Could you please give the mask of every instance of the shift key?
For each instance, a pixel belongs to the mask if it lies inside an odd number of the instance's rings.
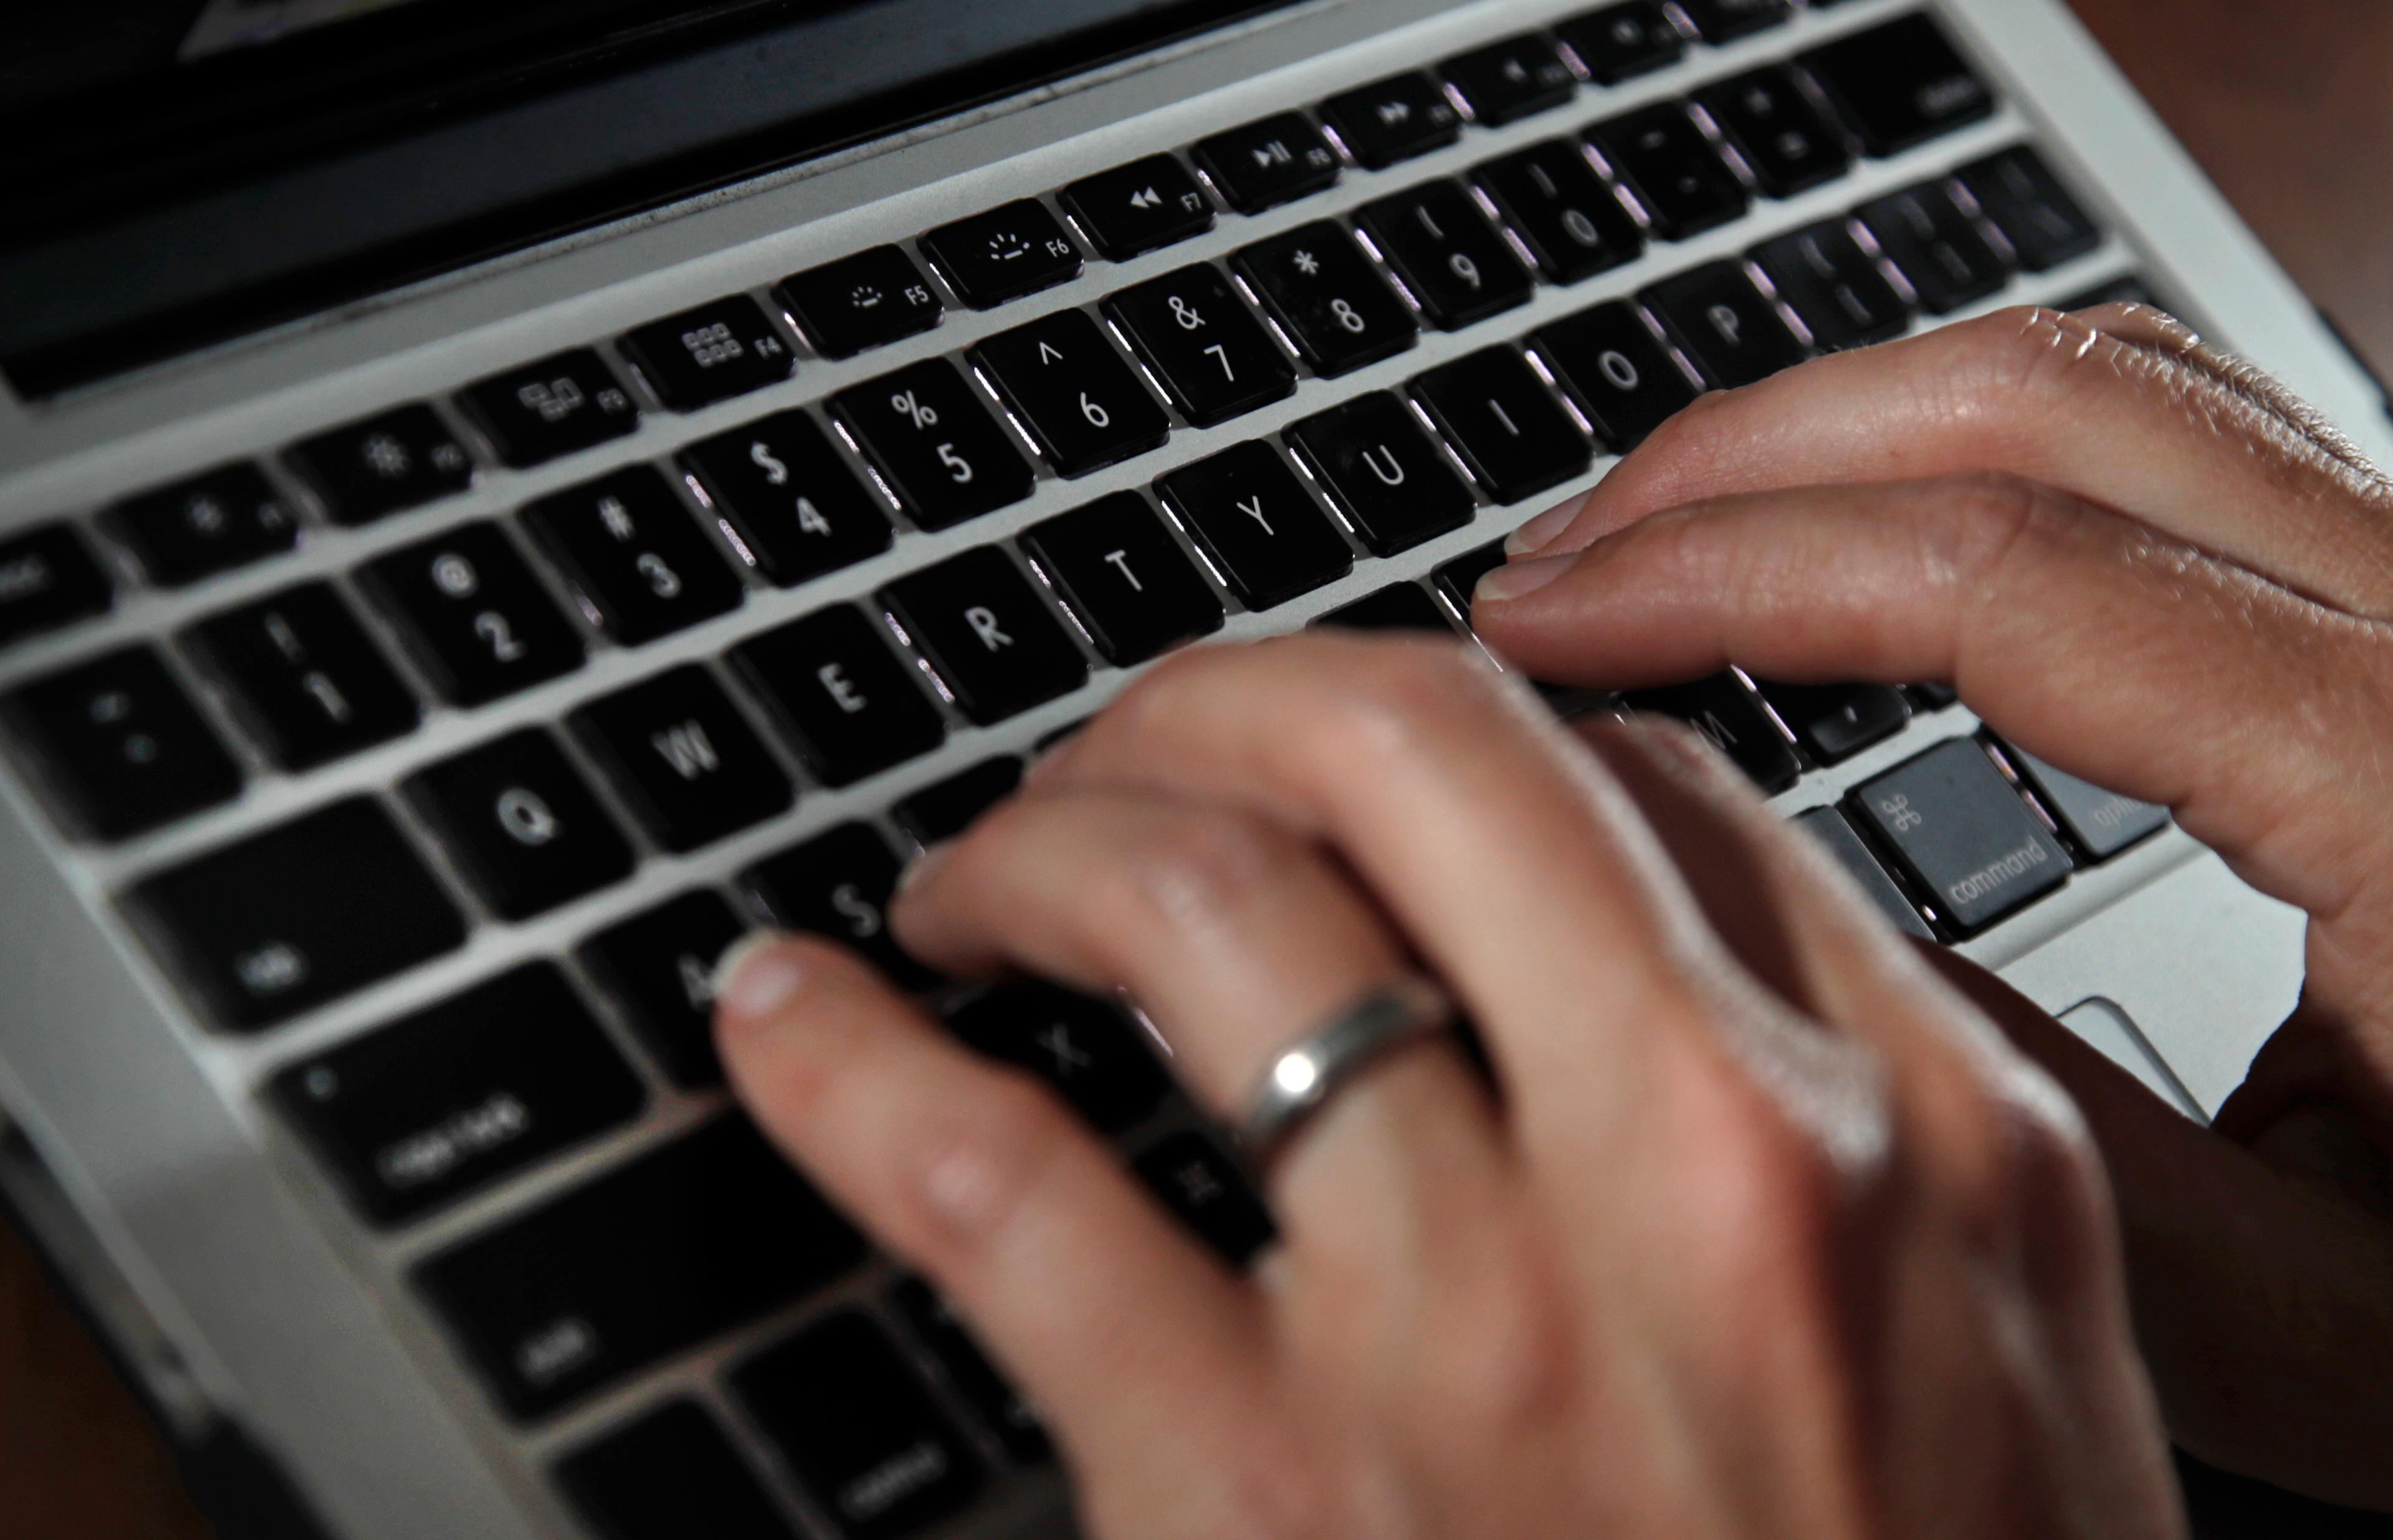
[[[1973,740],[1956,737],[1855,789],[1852,804],[1925,892],[1932,894],[1953,930],[1966,933],[1981,930],[2062,884],[2072,868],[2071,859]]]
[[[476,1238],[423,1264],[415,1275],[505,1408],[519,1418],[536,1417],[795,1299],[851,1268],[864,1255],[862,1239],[746,1122],[734,1116],[646,1155],[493,1232]]]

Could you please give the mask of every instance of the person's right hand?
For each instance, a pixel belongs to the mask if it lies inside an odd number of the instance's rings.
[[[2184,1120],[1994,978],[1948,957],[1948,969],[2072,1089],[2103,1143],[2120,1199],[2138,1327],[2177,1441],[2211,1462],[2334,1501],[2393,1509],[2393,484],[2286,391],[2151,309],[2119,306],[2074,316],[2020,309],[1797,369],[1752,388],[1709,397],[1661,429],[1587,498],[1531,521],[1479,590],[1473,623],[1500,655],[1541,680],[1622,688],[1694,678],[1734,662],[1790,682],[1949,682],[1990,726],[2028,751],[2098,784],[2167,806],[2248,881],[2309,914],[2305,995],[2208,1133]]]

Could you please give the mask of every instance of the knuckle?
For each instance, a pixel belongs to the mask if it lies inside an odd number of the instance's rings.
[[[1054,1172],[1071,1137],[1067,1113],[1051,1093],[1020,1072],[996,1071],[972,1097],[952,1102],[948,1116],[922,1140],[904,1207],[903,1233],[886,1237],[900,1248],[949,1268],[995,1248],[995,1243]]]
[[[1250,909],[1267,894],[1285,885],[1301,855],[1294,842],[1255,820],[1226,812],[1174,808],[1146,820],[1114,868],[1133,900],[1174,929],[1210,927],[1224,918]]]
[[[1316,741],[1350,770],[1356,755],[1415,752],[1421,744],[1450,734],[1458,718],[1484,711],[1499,697],[1496,680],[1458,647],[1429,641],[1379,641],[1354,646],[1322,711],[1313,716]]]
[[[2081,526],[2088,509],[2082,502],[2029,478],[2004,472],[1987,471],[1945,477],[1938,485],[1938,495],[1929,500],[1929,513],[1913,526],[1930,567],[1958,589],[1980,593],[2017,565],[2044,556]]]

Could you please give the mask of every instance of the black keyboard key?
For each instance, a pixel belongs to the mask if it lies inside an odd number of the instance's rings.
[[[377,559],[360,572],[360,582],[399,621],[401,639],[443,698],[457,706],[477,706],[572,672],[585,659],[583,644],[507,537],[492,523],[473,523]]]
[[[1719,45],[1783,24],[1793,15],[1789,0],[1680,0],[1681,8],[1705,42]]]
[[[289,463],[315,490],[335,522],[354,526],[465,490],[475,480],[476,467],[469,450],[428,405],[411,404],[300,442],[288,452]]]
[[[534,1417],[791,1300],[846,1271],[864,1256],[862,1240],[742,1118],[727,1117],[424,1263],[415,1275],[508,1412],[520,1418]],[[845,1396],[822,1403],[844,1407]]]
[[[1467,623],[1471,619],[1477,583],[1485,573],[1505,564],[1507,558],[1503,542],[1499,539],[1439,566],[1434,572],[1432,580]]]
[[[78,829],[102,840],[123,840],[236,798],[243,785],[241,772],[152,648],[137,646],[99,657],[23,685],[0,702],[0,712],[30,749],[44,789]]]
[[[947,1301],[920,1278],[908,1277],[891,1290],[891,1306],[940,1365],[949,1384],[996,1434],[1011,1458],[1025,1465],[1044,1463],[1053,1457],[1053,1445],[1034,1408],[999,1372]]]
[[[1461,94],[1476,121],[1494,127],[1566,104],[1576,89],[1576,77],[1548,39],[1538,34],[1523,34],[1447,59],[1440,67],[1440,73]]]
[[[2168,826],[2170,816],[2167,808],[2116,794],[2071,775],[2007,743],[2001,750],[2079,849],[2094,862],[2104,861]]]
[[[1806,348],[1739,264],[1725,261],[1706,264],[1647,290],[1641,296],[1679,346],[1715,386],[1728,389],[1752,384],[1804,360]]]
[[[883,245],[785,279],[775,291],[802,335],[820,355],[841,359],[935,328],[941,321],[945,306],[909,256],[896,245]]]
[[[627,646],[643,644],[739,607],[746,588],[661,475],[650,465],[627,466],[600,480],[553,494],[526,506],[520,516],[566,571],[586,612],[611,638]]]
[[[884,838],[867,824],[843,824],[759,864],[742,875],[742,884],[782,928],[826,936],[855,948],[898,984],[911,988],[929,983],[931,975],[898,946],[887,927],[886,909],[903,868]]]
[[[854,1540],[888,1540],[916,1533],[964,1507],[980,1488],[983,1478],[973,1455],[879,1326],[858,1310],[835,1313],[739,1365],[730,1376],[732,1388],[803,1485]]]
[[[945,724],[915,676],[918,671],[896,658],[881,625],[852,607],[839,606],[802,619],[752,639],[732,651],[731,661],[771,705],[793,737],[807,768],[827,786],[847,786],[935,748],[945,739]]]
[[[1998,293],[2009,280],[2008,265],[1942,183],[1929,183],[1864,204],[1857,213],[1887,254],[1909,281],[1925,309],[1940,316]]]
[[[113,585],[80,537],[68,526],[57,523],[0,542],[0,646],[108,611],[113,601]]]
[[[1461,133],[1461,117],[1436,81],[1418,72],[1398,75],[1334,96],[1320,105],[1321,117],[1361,165],[1380,170],[1456,142]]]
[[[289,504],[255,465],[240,462],[119,503],[103,516],[103,524],[132,551],[149,581],[163,587],[178,587],[294,549],[300,538],[299,523]]]
[[[794,796],[789,779],[711,674],[698,665],[686,665],[593,702],[573,714],[572,723],[651,837],[666,850],[680,853],[692,850],[788,809]]]
[[[1137,1174],[1174,1215],[1233,1266],[1241,1267],[1278,1237],[1275,1224],[1242,1172],[1204,1135],[1183,1130],[1167,1138],[1133,1162]]]
[[[1311,123],[1295,112],[1285,112],[1199,140],[1191,150],[1198,166],[1230,207],[1249,215],[1333,187],[1340,176],[1340,163],[1338,155]]]
[[[578,1450],[557,1465],[556,1480],[576,1509],[603,1540],[683,1540],[700,1534],[711,1540],[797,1540],[750,1469],[738,1455],[712,1417],[694,1402],[678,1400]]]
[[[1757,682],[1768,701],[1808,754],[1824,764],[1839,762],[1894,735],[1907,724],[1912,711],[1900,689],[1880,685],[1795,685],[1765,680]]]
[[[1481,166],[1474,175],[1514,231],[1523,238],[1542,273],[1554,283],[1574,283],[1634,259],[1643,249],[1643,233],[1574,142],[1549,141]]]
[[[1652,218],[1654,233],[1674,242],[1742,217],[1749,207],[1746,191],[1680,104],[1665,102],[1595,126],[1588,137],[1621,181],[1638,199]]]
[[[1855,789],[1850,804],[1873,833],[1900,859],[1911,880],[1938,905],[1955,932],[1974,933],[2063,884],[2073,864],[1974,740],[1956,737]]]
[[[847,430],[869,454],[915,523],[925,529],[943,529],[1029,497],[1036,483],[1032,469],[952,364],[935,358],[837,395],[831,403]]]
[[[1026,554],[1076,617],[1108,660],[1123,668],[1148,659],[1171,646],[1220,629],[1224,608],[1142,496],[1124,491],[1032,528],[1020,538]]]
[[[668,1076],[681,1087],[698,1089],[722,1084],[724,1076],[712,1031],[716,965],[727,949],[751,929],[720,894],[708,890],[687,894],[594,935],[577,954]]]
[[[1958,694],[1948,685],[1938,684],[1917,684],[1905,686],[1905,692],[1916,711],[1942,711],[1959,703]]]
[[[1412,381],[1412,392],[1473,475],[1498,502],[1514,503],[1584,473],[1593,463],[1588,440],[1518,353],[1506,346],[1480,350]]]
[[[334,1172],[359,1210],[386,1227],[422,1215],[630,1119],[646,1102],[643,1089],[554,965],[527,965],[327,1052],[303,1060],[274,1077],[272,1097]]]
[[[1696,387],[1632,306],[1613,301],[1558,321],[1532,334],[1529,343],[1611,449],[1624,454],[1697,398]]]
[[[1025,980],[995,985],[948,1011],[948,1024],[961,1039],[979,1052],[1034,1074],[1053,1087],[1093,1126],[1108,1135],[1120,1133],[1156,1110],[1170,1083],[1148,1047],[1143,1031],[1117,1006],[1040,981]]]
[[[527,728],[420,772],[404,788],[444,841],[473,888],[494,913],[506,920],[522,920],[628,877],[635,862],[626,839],[552,738],[539,728]]]
[[[1742,155],[1764,193],[1781,200],[1839,177],[1850,168],[1850,156],[1838,130],[1826,122],[1804,94],[1791,71],[1782,66],[1762,69],[1719,83],[1697,93],[1694,98]]]
[[[1289,425],[1285,436],[1362,540],[1377,555],[1391,555],[1471,521],[1477,507],[1471,491],[1397,397],[1381,391],[1367,395]]]
[[[1559,24],[1556,33],[1599,84],[1610,85],[1667,67],[1682,57],[1686,43],[1658,0],[1628,0]]]
[[[1392,584],[1321,616],[1313,624],[1322,627],[1366,632],[1423,632],[1451,636],[1453,625],[1427,592],[1410,581]]]
[[[1623,698],[1628,711],[1676,718],[1697,731],[1748,776],[1765,794],[1774,794],[1792,786],[1802,773],[1798,757],[1755,698],[1733,673],[1724,672],[1691,684],[1633,692]]]
[[[688,411],[788,379],[793,364],[792,350],[753,300],[743,294],[728,296],[634,330],[620,340],[622,352],[659,399],[671,411]]]
[[[1250,609],[1264,610],[1342,577],[1353,568],[1352,551],[1281,457],[1262,441],[1249,441],[1163,476],[1156,487],[1177,519],[1186,529],[1236,594]]]
[[[1058,195],[1063,206],[1105,257],[1118,263],[1210,230],[1215,222],[1213,208],[1189,171],[1174,157],[1159,153],[1067,185]]]
[[[2020,145],[1963,168],[1958,175],[1976,203],[2013,246],[2021,268],[2040,273],[2094,250],[2101,241],[2101,230],[2033,149]]]
[[[640,417],[636,405],[594,350],[583,348],[566,352],[479,382],[460,394],[459,404],[490,441],[502,461],[512,467],[531,466],[634,432]]]
[[[684,451],[685,463],[725,524],[726,531],[776,585],[789,588],[887,550],[894,535],[882,502],[865,489],[807,413],[794,409],[762,419],[734,432],[699,442]]]
[[[1993,113],[1995,98],[1987,85],[1973,73],[1933,19],[1916,12],[1871,30],[1842,38],[1803,55],[1801,61],[1873,156],[1890,157]]]
[[[1440,179],[1358,210],[1358,220],[1398,276],[1419,299],[1428,319],[1443,330],[1454,331],[1527,302],[1535,291],[1535,279],[1458,183]]]
[[[1049,463],[1066,476],[1079,476],[1161,446],[1170,436],[1169,417],[1092,319],[1078,309],[1067,309],[983,341],[971,351],[971,360],[993,384]]]
[[[1415,346],[1418,325],[1410,312],[1343,228],[1324,220],[1238,251],[1233,263],[1314,368],[1326,377],[1341,374]]]
[[[1765,243],[1751,254],[1778,292],[1812,334],[1813,342],[1822,351],[1840,351],[1890,340],[1905,333],[1912,320],[1911,307],[1856,240],[1844,221],[1833,220]]]
[[[223,1024],[245,1030],[275,1024],[463,946],[466,930],[455,908],[384,810],[370,799],[356,797],[142,881],[131,896],[183,976]]]
[[[1197,426],[1212,425],[1286,397],[1296,387],[1296,370],[1214,268],[1199,264],[1107,297],[1104,307],[1162,384],[1182,414]]]
[[[922,249],[962,299],[974,309],[987,309],[1072,280],[1082,271],[1082,254],[1053,214],[1035,199],[1023,199],[926,232],[920,241]]]
[[[891,812],[908,834],[925,848],[960,836],[991,808],[1019,789],[1024,772],[1023,762],[1010,755],[988,759],[900,799]]]
[[[1818,808],[1794,818],[1791,823],[1818,841],[1842,868],[1853,878],[1870,902],[1904,933],[1922,940],[1933,940],[1935,935],[1908,899],[1840,812],[1831,808]]]
[[[197,650],[228,686],[242,717],[276,763],[288,770],[306,770],[410,732],[420,719],[418,704],[332,585],[319,582],[295,587],[200,623],[190,635]]]
[[[895,582],[883,598],[910,640],[939,673],[967,718],[985,726],[1080,687],[1088,667],[1080,652],[1039,598],[1028,581],[1000,548],[974,549]]]

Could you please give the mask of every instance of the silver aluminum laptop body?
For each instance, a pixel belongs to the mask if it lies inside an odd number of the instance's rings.
[[[1579,85],[1570,102],[1376,172],[1347,164],[1337,187],[1252,216],[1223,211],[1210,231],[986,312],[948,301],[939,328],[840,362],[803,348],[791,379],[686,414],[649,408],[632,436],[523,471],[481,460],[472,489],[381,521],[343,529],[308,508],[297,550],[174,592],[121,579],[109,613],[0,646],[0,692],[302,581],[350,574],[370,559],[639,461],[667,465],[685,445],[989,336],[1278,232],[1925,7],[1940,17],[2001,99],[1993,116],[1785,200],[1758,199],[1746,218],[1569,286],[1541,283],[1526,306],[1418,346],[1210,429],[1176,424],[1167,447],[1071,481],[1044,470],[1028,500],[938,533],[903,528],[886,553],[787,590],[752,579],[739,609],[636,647],[586,634],[587,663],[551,682],[470,711],[447,706],[411,672],[425,713],[418,730],[301,774],[271,769],[208,689],[201,710],[241,758],[246,789],[234,800],[116,843],[75,836],[22,765],[0,772],[0,1112],[23,1135],[6,1188],[177,1429],[238,1428],[342,1540],[587,1534],[551,1476],[554,1462],[679,1394],[703,1405],[800,1533],[839,1533],[833,1517],[727,1385],[728,1368],[833,1308],[860,1303],[884,1322],[887,1272],[870,1263],[534,1417],[507,1415],[411,1270],[717,1117],[725,1097],[676,1087],[573,958],[590,934],[695,886],[733,892],[735,874],[776,852],[995,754],[1020,751],[1100,706],[1129,676],[1095,659],[1086,686],[987,728],[952,721],[943,747],[843,790],[804,783],[790,809],[683,855],[647,847],[631,877],[519,923],[491,919],[394,787],[430,763],[685,662],[705,662],[781,621],[877,593],[897,573],[995,541],[1368,390],[1400,389],[1425,371],[2025,140],[2034,144],[2107,231],[2098,247],[1969,307],[2062,301],[2131,274],[2321,407],[2374,456],[2393,450],[2382,397],[2056,0],[1847,0],[1614,85]],[[1580,0],[1313,0],[704,197],[42,401],[0,395],[0,541],[61,518],[89,521],[118,500],[229,460],[272,463],[290,443],[407,401],[446,402],[473,381],[739,291],[766,301],[783,277],[1118,164],[1582,12]],[[559,959],[647,1093],[636,1116],[406,1224],[371,1227],[264,1091],[278,1072],[531,958]],[[1964,946],[2191,1113],[2216,1109],[2298,989],[2301,923],[2172,828],[2100,864]],[[390,809],[472,921],[464,946],[263,1031],[220,1031],[125,915],[124,894],[146,878],[345,796],[363,793]],[[985,1475],[978,1496],[937,1533],[1054,1533],[1065,1522],[1053,1467],[1017,1467],[913,1336],[897,1334]],[[1476,521],[1257,615],[1231,604],[1224,637],[1275,633],[1482,546],[1614,463],[1599,451],[1590,473],[1510,507],[1482,494]],[[1803,778],[1779,803],[1794,815],[1977,725],[1963,708],[1920,711],[1899,736]]]

